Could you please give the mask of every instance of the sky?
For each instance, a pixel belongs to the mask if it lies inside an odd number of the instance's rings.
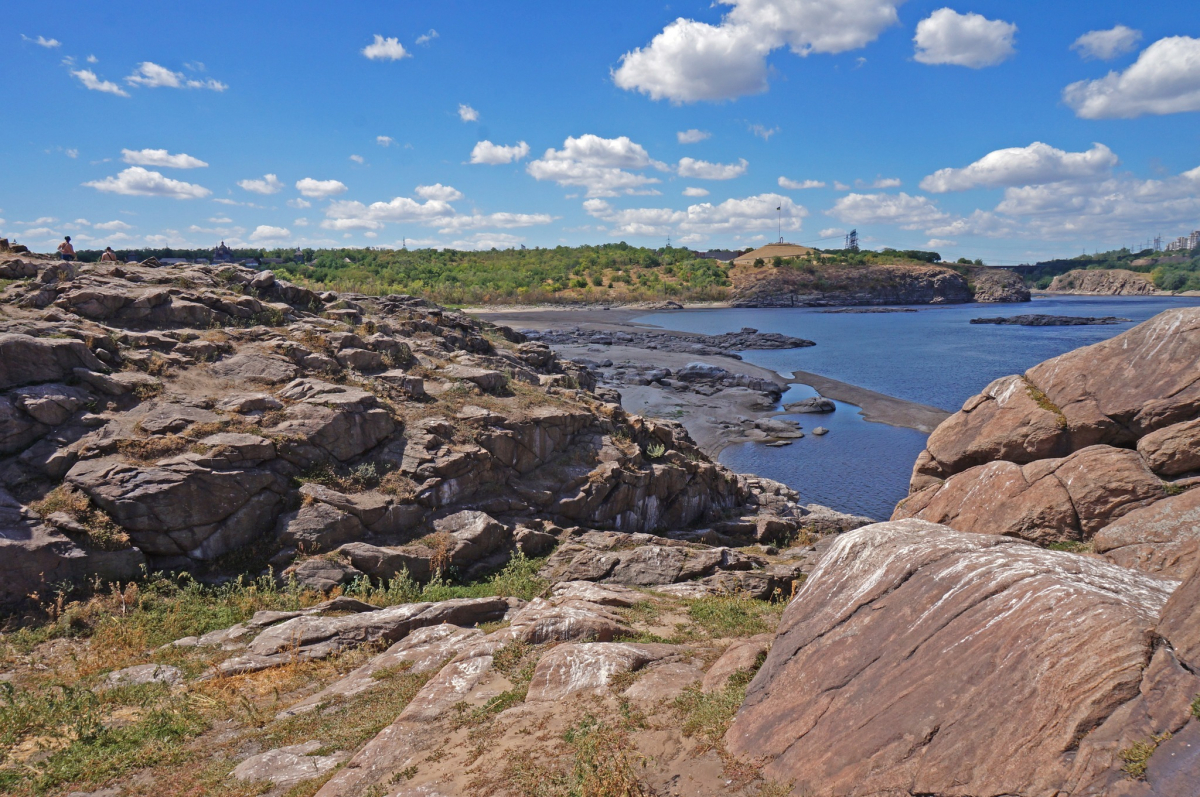
[[[1186,2],[982,0],[722,0],[715,2],[406,2],[65,2],[9,4],[0,49],[5,114],[0,130],[0,235],[48,252],[67,234],[81,247],[336,246],[502,248],[629,242],[636,245],[742,249],[779,239],[834,249],[852,228],[866,247],[923,248],[998,264],[1032,262],[1181,236],[1200,226],[1200,21]]]

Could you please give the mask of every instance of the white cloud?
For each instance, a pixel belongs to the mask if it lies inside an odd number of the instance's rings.
[[[86,59],[87,63],[91,64],[95,64],[99,62],[99,59],[94,55],[89,55]]]
[[[132,229],[132,226],[120,220],[113,220],[113,221],[98,223],[91,225],[94,229],[108,231],[122,231]]]
[[[85,182],[83,185],[91,187],[103,192],[131,196],[156,196],[183,199],[202,198],[211,194],[210,190],[201,186],[167,178],[159,172],[147,170],[136,165],[124,170],[117,175],[108,177],[102,180]]]
[[[756,136],[761,138],[765,141],[769,141],[772,136],[780,131],[779,127],[768,128],[760,124],[754,124],[749,126],[749,130]]]
[[[305,218],[296,218],[294,221],[294,226],[302,227],[309,226],[309,221]]]
[[[935,249],[958,245],[956,241],[939,238],[932,238],[923,245],[930,249]]]
[[[232,219],[227,217],[211,217],[207,220],[211,223],[218,224],[225,224],[232,223]]]
[[[304,178],[296,182],[295,187],[304,196],[310,198],[324,198],[344,193],[347,189],[346,185],[336,180],[317,180],[313,178]]]
[[[229,86],[214,79],[200,80],[187,78],[183,73],[173,71],[155,63],[146,61],[139,64],[131,75],[127,76],[125,80],[128,84],[149,88],[174,88],[205,89],[221,92],[225,91]]]
[[[512,146],[503,146],[494,144],[490,141],[485,140],[477,143],[471,152],[470,163],[479,164],[496,165],[510,163],[521,160],[528,156],[531,147],[523,140]]]
[[[59,221],[59,219],[55,217],[40,217],[30,221],[18,221],[13,223],[20,225],[29,226],[53,224]]]
[[[392,137],[384,135],[380,135],[376,137],[376,143],[381,146],[386,147],[393,145],[395,141]]]
[[[898,178],[885,178],[879,177],[871,183],[870,187],[874,189],[881,189],[896,188],[902,186],[902,181]]]
[[[79,151],[73,148],[69,148],[64,151],[67,157],[74,159],[78,157]]]
[[[689,129],[689,130],[677,132],[677,139],[679,144],[689,144],[701,142],[711,137],[712,134],[710,132],[697,129]]]
[[[209,164],[195,157],[183,153],[171,155],[166,149],[145,149],[137,151],[122,148],[122,159],[126,164],[166,168],[187,169],[207,167]]]
[[[417,186],[415,193],[422,198],[440,200],[444,202],[453,202],[463,198],[463,194],[455,188],[438,183],[431,185],[425,185]]]
[[[932,224],[948,218],[948,214],[940,210],[931,199],[921,196],[912,196],[902,192],[896,194],[867,194],[851,193],[838,199],[829,214],[846,224],[856,225],[869,224],[896,224],[905,229],[914,229]]]
[[[93,70],[73,70],[70,74],[78,79],[87,89],[116,95],[124,97],[129,97],[130,95],[114,82],[100,79]]]
[[[587,197],[615,196],[621,193],[630,194],[645,190],[646,186],[659,183],[659,179],[628,171],[652,167],[665,171],[670,167],[651,159],[645,149],[624,136],[607,140],[591,133],[578,137],[567,137],[561,150],[547,149],[541,159],[530,162],[526,171],[537,180],[553,180],[561,186],[579,186],[587,188]]]
[[[682,194],[687,197],[696,198],[707,196],[711,193],[708,190],[700,187],[688,187],[683,190]]]
[[[946,64],[977,68],[997,65],[1016,53],[1013,42],[1018,26],[1001,20],[989,20],[976,13],[961,14],[949,8],[942,8],[934,12],[927,18],[918,23],[914,40],[916,47],[915,61],[927,64]]]
[[[368,45],[361,50],[362,55],[371,60],[388,60],[393,61],[400,60],[410,55],[396,37],[388,38],[375,34],[373,43]]]
[[[460,119],[464,122],[474,122],[479,120],[479,112],[472,107],[466,104],[459,104],[457,112]]]
[[[249,237],[251,241],[259,242],[270,241],[280,241],[291,237],[291,232],[286,228],[264,225],[259,225],[251,232]]]
[[[1143,38],[1142,32],[1123,25],[1118,25],[1111,29],[1091,31],[1082,35],[1072,44],[1070,49],[1077,52],[1084,60],[1110,60],[1134,50]]]
[[[802,181],[795,181],[781,175],[778,179],[778,185],[782,188],[790,190],[802,190],[826,187],[826,183],[810,179]]]
[[[1064,89],[1063,98],[1079,117],[1088,119],[1133,118],[1147,114],[1160,115],[1185,112],[1200,111],[1200,39],[1179,36],[1160,39],[1141,52],[1136,62],[1123,72],[1112,71],[1104,78],[1073,83]]]
[[[287,201],[286,204],[290,207],[298,209],[306,209],[311,207],[313,204],[302,198],[294,198]]]
[[[365,163],[365,159],[362,155],[353,154],[349,156],[349,159],[359,164]]]
[[[238,181],[237,185],[246,191],[263,195],[269,195],[278,193],[285,185],[279,180],[275,174],[267,174],[261,179],[249,179]]]
[[[588,199],[583,204],[586,212],[610,225],[609,232],[616,235],[660,235],[681,233],[701,236],[720,233],[726,234],[757,230],[774,230],[782,213],[782,229],[790,231],[800,230],[808,212],[806,208],[779,194],[768,193],[741,199],[729,199],[719,204],[703,203],[691,205],[685,210],[658,208],[615,209],[603,199]]]
[[[851,190],[852,186],[843,183],[835,180],[834,185],[835,190],[840,191],[847,191]]]
[[[433,40],[439,38],[439,33],[434,29],[430,29],[427,33],[419,36],[416,40],[416,44],[421,45],[427,44]]]
[[[1118,165],[1119,159],[1108,147],[1097,143],[1087,152],[1069,153],[1040,142],[1035,142],[1027,147],[996,150],[964,168],[944,168],[923,179],[920,186],[923,190],[938,193],[967,190],[979,187],[1001,187],[1051,183],[1066,180],[1090,180],[1103,179]]]
[[[845,235],[848,231],[847,229],[834,227],[835,228],[824,228],[818,232],[822,239]]]
[[[440,232],[444,233],[466,229],[497,228],[508,229],[542,225],[551,223],[556,218],[548,214],[524,214],[505,212],[488,214],[459,215],[439,222]]]
[[[643,92],[655,100],[664,99],[679,103],[703,100],[717,101],[764,92],[767,88],[767,54],[786,45],[800,57],[816,53],[837,53],[865,46],[897,21],[896,8],[902,0],[718,0],[733,7],[717,26],[680,17],[671,23],[646,46],[626,53],[612,76],[617,87]]]
[[[749,163],[743,158],[736,164],[721,164],[685,157],[679,161],[677,172],[681,177],[714,180],[725,180],[737,178],[745,174]]]
[[[56,231],[52,229],[44,227],[38,227],[25,230],[24,233],[25,237],[32,239],[41,239],[55,237],[58,235]]]
[[[61,42],[52,38],[48,39],[40,35],[33,39],[21,33],[21,38],[25,41],[30,42],[42,47],[50,49],[61,47]]]

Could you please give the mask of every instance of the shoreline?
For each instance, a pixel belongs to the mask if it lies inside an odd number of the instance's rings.
[[[604,346],[580,344],[551,346],[562,357],[579,360],[611,360],[618,375],[626,363],[676,371],[691,363],[703,363],[720,367],[733,374],[774,382],[785,387],[792,385],[807,385],[823,396],[855,407],[866,421],[916,430],[927,434],[953,413],[891,396],[810,372],[794,371],[790,377],[728,355],[669,351],[616,344]],[[608,384],[621,392],[623,408],[635,414],[681,421],[701,449],[715,459],[726,446],[747,441],[764,442],[774,438],[746,434],[746,429],[732,421],[740,416],[753,421],[791,414],[776,402],[766,402],[766,394],[741,388],[723,390],[710,395],[619,380]],[[471,308],[463,311],[483,320],[520,329],[543,331],[567,329],[607,332],[661,332],[665,336],[699,342],[711,337],[632,321],[649,312],[683,312],[700,309],[720,309],[720,305],[710,303],[665,311],[646,308],[577,308],[569,310],[550,307],[528,308]],[[812,414],[812,428],[820,424],[821,414]]]

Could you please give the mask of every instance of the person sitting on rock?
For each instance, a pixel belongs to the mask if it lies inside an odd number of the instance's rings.
[[[100,262],[118,262],[118,259],[111,247],[106,247],[100,258]]]
[[[74,261],[76,253],[72,245],[70,236],[65,236],[64,241],[58,245],[57,250],[62,261]]]

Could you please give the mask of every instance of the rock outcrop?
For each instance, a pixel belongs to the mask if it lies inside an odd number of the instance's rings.
[[[1031,301],[1030,291],[1019,274],[1002,268],[991,267],[989,268],[970,268],[968,278],[974,293],[974,301],[982,303],[1006,303]]]
[[[793,794],[832,795],[923,794],[934,795],[1130,794],[1121,751],[1144,739],[1180,731],[1191,721],[1189,706],[1200,685],[1194,672],[1195,604],[1170,595],[1178,583],[1072,554],[1052,552],[1006,537],[961,533],[923,521],[905,520],[866,527],[839,538],[786,611],[773,644],[726,739],[732,753],[767,762],[764,774],[778,782],[792,783]]]
[[[965,278],[954,270],[938,266],[894,265],[847,266],[814,266],[810,270],[786,265],[779,267],[739,267],[730,272],[733,285],[731,304],[737,307],[791,307],[814,306],[965,303],[974,300],[974,295]]]
[[[1051,292],[1060,293],[1094,295],[1153,295],[1161,293],[1150,280],[1146,274],[1120,269],[1076,269],[1057,276],[1053,279],[1047,290]]]
[[[916,517],[967,531],[1015,536],[1039,543],[1072,542],[1089,543],[1115,561],[1144,569],[1178,574],[1194,542],[1189,491],[1200,466],[1196,451],[1200,414],[1200,310],[1188,308],[1166,312],[1110,340],[1046,361],[1021,375],[998,379],[935,430],[914,467],[909,496],[896,507],[893,519]]]

